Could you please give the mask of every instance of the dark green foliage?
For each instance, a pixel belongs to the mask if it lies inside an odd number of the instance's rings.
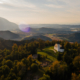
[[[43,77],[42,77],[37,80],[51,80],[49,75],[45,75],[44,73]]]
[[[80,44],[76,43],[78,42],[72,43],[70,43],[66,41],[44,41],[40,39],[39,38],[36,42],[36,40],[31,42],[27,41],[29,42],[23,41],[19,42],[13,41],[5,41],[7,40],[0,41],[0,80],[23,80],[25,76],[27,77],[31,76],[28,74],[32,74],[33,75],[30,75],[34,77],[34,73],[39,75],[39,71],[43,70],[42,71],[46,74],[42,76],[44,77],[39,76],[42,77],[38,80],[79,80],[80,78]],[[51,61],[50,66],[47,66],[47,69],[45,72],[43,68],[45,68],[46,70],[46,67],[41,67],[41,65],[36,62],[38,61],[42,61],[46,60],[48,56],[46,56],[38,55],[38,59],[33,59],[33,56],[31,55],[37,54],[37,50],[47,52],[47,53],[52,55],[52,54],[51,50],[42,50],[45,48],[43,47],[54,46],[55,42],[56,43],[58,42],[63,45],[65,50],[64,53],[58,53],[58,56],[55,56],[56,57],[58,61],[57,62],[53,62],[53,65]],[[54,52],[53,54],[54,56]],[[13,44],[14,43],[16,44]]]
[[[38,72],[38,65],[34,63],[31,65],[31,70],[35,73],[37,70]]]

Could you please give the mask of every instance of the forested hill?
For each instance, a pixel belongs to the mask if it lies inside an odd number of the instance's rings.
[[[52,41],[50,38],[42,35],[38,35],[40,36],[33,36],[22,39],[25,40],[35,39],[39,39],[39,38],[46,41],[47,40]]]
[[[58,37],[65,39],[65,38],[70,42],[76,42],[80,43],[80,32],[74,32],[76,33],[68,34],[57,34]]]
[[[32,42],[25,41],[27,42],[19,41],[19,42],[7,40],[1,40],[5,42],[2,43],[0,40],[0,44],[3,44],[1,45],[0,46],[1,47],[3,47],[3,45],[7,45],[7,47],[11,44],[10,49],[0,49],[0,80],[36,80],[34,79],[41,80],[80,80],[80,62],[79,64],[80,58],[80,44],[76,43],[78,42],[72,43],[70,43],[66,41],[44,41],[40,39],[39,40],[31,41]],[[58,52],[54,50],[54,45],[57,43],[59,43],[64,46],[64,52],[62,53]]]
[[[1,38],[0,39],[0,49],[3,49],[1,50],[5,49],[5,48],[10,50],[12,48],[13,44],[17,44],[19,46],[20,45],[24,45],[27,41],[29,43],[37,40],[33,39],[29,40],[17,41],[9,40],[5,40]]]
[[[66,36],[69,40],[70,41],[74,42],[75,41],[76,41],[80,43],[80,33],[78,32],[76,33],[74,33]]]

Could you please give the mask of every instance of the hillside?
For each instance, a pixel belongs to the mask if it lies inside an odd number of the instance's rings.
[[[80,32],[75,32],[77,33],[67,34],[57,34],[57,36],[63,39],[66,39],[71,42],[76,42],[76,41],[80,43]]]
[[[47,56],[47,60],[52,61],[56,61],[57,59],[58,53],[56,51],[56,55],[54,51],[54,46],[49,46],[51,47],[47,47],[42,50],[43,51],[38,50],[37,54],[44,55],[42,56]]]
[[[80,72],[80,67],[79,63],[80,57],[80,49],[79,51],[80,44],[76,43],[72,44],[66,41],[65,40],[65,44],[64,41],[45,41],[41,40],[35,41],[37,40],[33,41],[29,42],[30,41],[20,41],[4,40],[0,40],[0,74],[1,72],[0,76],[1,76],[0,80],[73,80],[71,79],[73,76],[73,79],[75,75],[78,77],[74,79],[76,80],[80,80],[79,78]],[[54,48],[54,44],[55,44],[58,43],[63,44],[65,50],[62,54],[61,52],[57,52]],[[77,71],[77,75],[76,73]]]
[[[69,40],[70,41],[75,42],[76,41],[80,43],[80,33],[74,33],[66,36]]]
[[[33,36],[24,38],[23,40],[27,40],[34,39],[39,39],[39,38],[46,41],[47,40],[52,41],[50,38],[42,35],[38,35],[40,36]]]
[[[0,40],[5,40],[2,38],[0,38]]]
[[[11,32],[9,31],[0,31],[0,36],[1,38],[9,40],[10,39],[14,39],[19,38],[19,35]]]
[[[52,33],[56,30],[54,28],[50,28],[42,27],[43,28],[39,28],[38,32],[43,33]]]
[[[12,22],[9,22],[9,21],[5,19],[0,17],[0,30],[13,30],[18,29],[18,25]]]

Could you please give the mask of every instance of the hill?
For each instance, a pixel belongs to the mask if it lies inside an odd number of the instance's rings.
[[[5,40],[2,38],[0,38],[0,40]]]
[[[63,39],[65,39],[65,37],[68,41],[72,42],[76,42],[80,43],[80,32],[75,32],[77,33],[67,34],[58,34],[57,36]]]
[[[75,42],[76,41],[80,43],[80,33],[78,32],[76,33],[74,33],[66,36],[69,40],[70,41]]]
[[[21,37],[17,34],[13,33],[9,31],[0,31],[0,36],[1,38],[9,40],[10,39],[15,39]]]
[[[41,38],[40,39],[47,41],[45,40],[53,41],[51,39],[45,36],[41,35],[37,36],[35,36],[27,37],[22,40],[26,40],[35,39]]]
[[[5,19],[0,17],[0,30],[13,30],[18,29],[18,25],[12,22],[9,22],[9,21]]]
[[[51,33],[55,32],[55,29],[54,28],[50,28],[42,27],[43,28],[39,28],[38,32],[41,33]]]

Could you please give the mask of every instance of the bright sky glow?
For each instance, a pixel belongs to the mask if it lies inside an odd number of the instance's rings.
[[[27,33],[30,32],[30,28],[29,25],[25,24],[20,24],[19,27],[20,30]]]
[[[18,24],[18,23],[23,22],[25,22],[29,24],[77,24],[79,23],[80,25],[80,0],[0,0],[0,17],[2,17],[8,19],[8,20]]]

